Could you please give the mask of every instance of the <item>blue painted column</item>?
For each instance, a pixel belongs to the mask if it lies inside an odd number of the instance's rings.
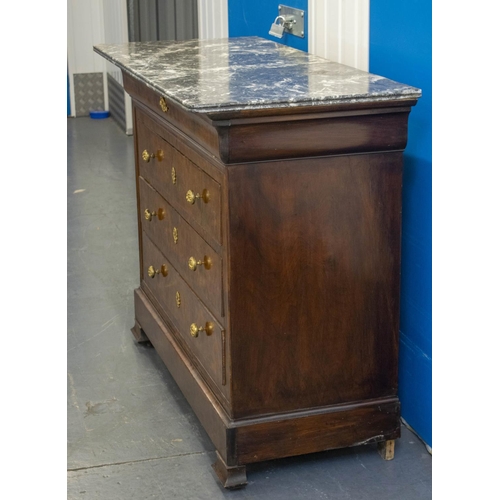
[[[431,0],[370,0],[370,72],[423,89],[422,96],[410,113],[408,143],[404,156],[403,192],[402,255],[399,391],[402,407],[402,417],[412,426],[425,442],[432,446],[432,386],[431,382],[432,370],[432,186],[432,34],[431,26],[432,7]]]
[[[228,0],[228,11],[229,37],[252,36],[257,36],[305,51],[308,51],[308,41],[307,12],[305,20],[305,37],[303,38],[287,34],[281,39],[274,37],[268,33],[272,24],[278,15],[278,5],[282,3],[287,6],[301,9],[307,11],[308,2],[307,0],[287,0],[283,2],[274,0]]]

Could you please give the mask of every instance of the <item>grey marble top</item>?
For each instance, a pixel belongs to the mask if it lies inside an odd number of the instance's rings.
[[[107,45],[96,45],[93,50],[161,94],[179,103],[191,111],[204,113],[253,109],[332,104],[347,102],[370,102],[388,100],[415,99],[421,96],[419,89],[337,63],[258,37],[235,38],[207,40],[141,42]]]

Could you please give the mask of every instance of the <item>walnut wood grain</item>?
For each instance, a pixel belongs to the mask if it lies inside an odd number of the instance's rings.
[[[210,306],[212,311],[221,319],[224,315],[223,306],[222,261],[220,256],[178,213],[172,206],[141,177],[138,182],[140,187],[140,211],[143,221],[143,229],[156,246],[164,252],[182,277],[205,303]],[[210,268],[206,269],[203,265],[198,266],[194,271],[189,268],[188,261],[193,256],[198,260],[210,259]],[[146,209],[157,214],[147,221],[144,214]]]
[[[406,145],[409,108],[395,108],[389,112],[383,109],[379,114],[339,113],[331,113],[327,118],[317,114],[301,115],[301,121],[288,116],[286,121],[252,123],[250,119],[244,124],[229,123],[227,127],[219,127],[220,139],[220,157],[224,163],[304,157],[302,156],[319,156],[335,154],[398,150],[404,149]]]
[[[170,122],[166,121],[160,116],[153,113],[140,102],[133,100],[133,106],[138,120],[144,124],[151,131],[162,138],[211,177],[218,183],[222,185],[225,179],[226,170],[226,166],[219,161],[214,161],[214,155],[201,146],[197,141],[197,137],[187,135],[179,129],[173,126]]]
[[[189,221],[194,221],[211,234],[217,241],[221,242],[221,187],[216,181],[174,148],[166,141],[149,130],[146,125],[138,119],[136,123],[137,145],[139,152],[139,174],[145,179]],[[208,199],[198,199],[192,204],[187,201],[186,194],[190,190],[195,194],[202,194],[208,191]],[[147,162],[141,158],[144,150],[155,153],[156,157]],[[172,169],[175,169],[175,178],[172,177]],[[158,150],[162,152],[161,158],[158,154]]]
[[[179,333],[179,340],[186,350],[199,361],[199,365],[221,392],[227,395],[228,391],[225,385],[226,376],[222,374],[226,371],[222,349],[223,332],[224,328],[209,311],[173,267],[171,263],[144,233],[143,235],[143,272],[144,280],[141,285],[147,295],[154,297],[161,306],[162,312],[174,325]],[[190,332],[190,325],[205,326],[208,321],[213,327],[213,332],[209,335],[201,331],[197,337],[193,337]],[[161,269],[162,264],[168,267],[168,276],[163,276],[161,272],[152,278],[148,276],[148,269],[150,265],[157,269]]]
[[[238,426],[235,433],[235,445],[237,452],[237,463],[244,464],[338,448],[367,444],[400,437],[400,406],[398,401],[391,401],[351,407],[331,408],[329,412],[282,419]]]
[[[399,315],[401,198],[401,153],[385,153],[238,165],[229,169],[230,266],[231,354],[233,379],[232,396],[234,416],[238,417],[293,410],[299,405],[304,408],[396,395]]]

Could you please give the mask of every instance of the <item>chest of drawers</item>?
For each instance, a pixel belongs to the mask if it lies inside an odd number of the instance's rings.
[[[402,152],[406,144],[408,114],[421,93],[416,89],[336,64],[261,39],[253,38],[214,41],[162,42],[96,47],[96,51],[122,68],[125,88],[133,98],[140,254],[140,286],[135,292],[135,325],[132,330],[138,341],[151,340],[217,449],[216,474],[226,488],[245,485],[247,463],[375,442],[385,459],[392,459],[394,440],[400,435],[399,402],[397,395],[401,211]]]

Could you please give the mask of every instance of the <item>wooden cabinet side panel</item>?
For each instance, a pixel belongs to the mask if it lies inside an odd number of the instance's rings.
[[[397,395],[397,370],[399,314],[402,153],[395,152],[238,165],[229,168],[229,221],[230,283],[229,300],[231,311],[232,405],[235,418]]]

